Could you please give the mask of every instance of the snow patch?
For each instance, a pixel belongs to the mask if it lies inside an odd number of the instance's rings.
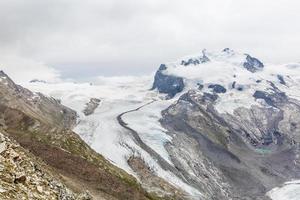
[[[294,181],[286,182],[282,187],[278,187],[273,189],[267,193],[267,197],[268,196],[273,200],[299,200],[300,198],[300,180],[296,180]]]

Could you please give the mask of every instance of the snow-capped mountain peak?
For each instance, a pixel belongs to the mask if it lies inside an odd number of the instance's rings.
[[[222,108],[225,104],[227,109],[219,110],[222,112],[233,112],[234,108],[241,106],[249,106],[257,104],[254,95],[256,91],[271,91],[275,87],[281,91],[289,93],[295,97],[299,97],[299,92],[295,90],[287,90],[288,87],[297,87],[300,83],[299,79],[300,72],[295,65],[279,65],[265,64],[257,58],[248,54],[236,52],[228,48],[218,52],[211,52],[203,50],[201,56],[187,56],[177,61],[161,65],[162,67],[156,72],[153,88],[157,88],[159,92],[168,94],[168,97],[173,97],[178,93],[192,89],[197,89],[204,93],[216,93],[219,97],[218,101]]]

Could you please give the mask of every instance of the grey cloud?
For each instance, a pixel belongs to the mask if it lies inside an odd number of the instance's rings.
[[[233,0],[172,0],[112,0],[108,1],[100,0],[10,0],[8,1],[0,1],[0,54],[12,54],[43,62],[64,72],[66,76],[92,75],[96,73],[100,75],[123,74],[141,74],[150,72],[156,69],[159,63],[170,61],[187,54],[198,52],[203,48],[216,50],[228,47],[253,54],[267,62],[280,62],[299,61],[298,47],[300,43],[300,23],[299,0],[275,0],[253,0],[249,1]]]

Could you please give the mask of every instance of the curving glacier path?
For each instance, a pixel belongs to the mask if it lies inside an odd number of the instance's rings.
[[[156,91],[150,91],[152,80],[152,76],[147,77],[115,77],[107,78],[99,77],[94,84],[65,82],[57,83],[27,83],[21,84],[33,91],[42,93],[60,100],[65,105],[77,111],[79,116],[77,125],[73,130],[84,139],[92,148],[114,164],[135,176],[135,174],[129,166],[127,162],[128,158],[136,153],[155,171],[155,174],[172,184],[184,190],[192,196],[198,197],[202,195],[187,183],[172,163],[167,152],[164,147],[165,142],[171,142],[172,139],[160,125],[161,111],[165,109],[176,100],[162,100],[163,96],[159,95]],[[95,110],[93,114],[86,116],[83,113],[84,108],[91,98],[97,98],[101,100],[100,104]]]

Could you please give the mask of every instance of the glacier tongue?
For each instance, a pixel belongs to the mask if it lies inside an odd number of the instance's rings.
[[[78,123],[74,130],[77,133],[93,148],[119,167],[131,173],[132,172],[127,163],[127,159],[130,155],[130,151],[122,145],[127,142],[130,138],[119,125],[116,119],[117,115],[127,110],[137,107],[152,98],[151,96],[153,92],[148,93],[151,81],[150,77],[113,77],[109,78],[105,77],[98,77],[96,84],[67,82],[53,83],[39,83],[35,82],[31,83],[23,83],[24,86],[34,91],[42,93],[60,100],[65,105],[77,111],[79,116]],[[87,103],[89,102],[91,98],[96,98],[101,100],[100,104],[94,112],[94,114],[86,116],[83,112]]]

